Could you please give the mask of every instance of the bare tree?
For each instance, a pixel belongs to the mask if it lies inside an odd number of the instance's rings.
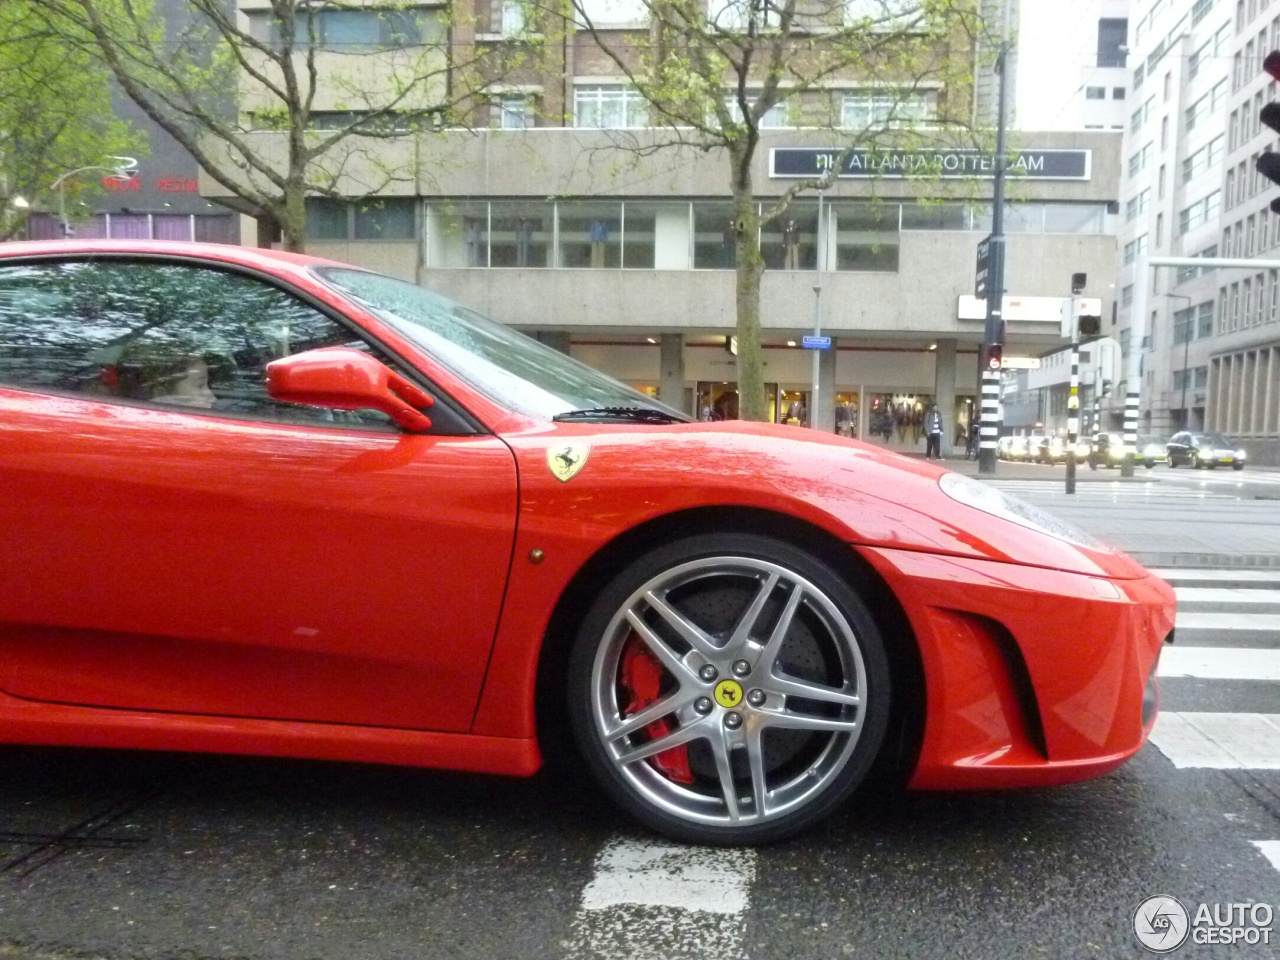
[[[940,144],[971,128],[976,41],[982,24],[974,0],[621,0],[643,28],[618,29],[602,10],[609,0],[529,0],[539,6],[544,20],[557,19],[568,32],[585,31],[648,106],[648,125],[664,131],[642,146],[633,138],[615,137],[617,146],[645,152],[675,146],[719,152],[726,158],[733,228],[740,417],[767,420],[761,342],[760,291],[764,267],[759,230],[781,216],[800,192],[828,188],[855,151]],[[764,129],[771,125],[823,128],[830,131],[838,151],[825,173],[792,182],[782,194],[760,206],[752,179]],[[839,91],[859,91],[849,107]]]
[[[105,63],[126,94],[158,125],[172,135],[245,210],[277,224],[286,250],[301,251],[305,248],[306,197],[373,194],[399,179],[411,179],[416,173],[419,137],[441,127],[463,123],[520,50],[510,45],[497,49],[453,45],[450,36],[464,14],[451,7],[427,7],[396,0],[375,7],[341,0],[267,0],[239,13],[231,0],[186,0],[187,22],[166,24],[150,0],[32,0],[69,27],[70,34]]]

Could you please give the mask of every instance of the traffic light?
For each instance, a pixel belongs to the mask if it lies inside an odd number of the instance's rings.
[[[1003,348],[1002,344],[992,344],[987,348],[986,363],[986,367],[991,370],[1000,370],[1002,363],[1002,356]]]
[[[1280,185],[1280,154],[1267,150],[1260,154],[1256,161],[1256,170],[1273,183]],[[1261,123],[1275,133],[1280,133],[1280,104],[1273,101],[1264,105],[1261,109],[1259,116]],[[1280,82],[1280,51],[1271,51],[1263,61],[1263,70],[1275,80]],[[1269,206],[1272,212],[1280,215],[1280,198],[1272,200]]]
[[[1060,334],[1064,339],[1075,340],[1084,340],[1101,336],[1101,299],[1075,296],[1062,301]]]

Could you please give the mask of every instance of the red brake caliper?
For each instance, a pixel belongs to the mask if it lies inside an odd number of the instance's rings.
[[[621,685],[630,697],[625,709],[626,715],[634,714],[659,699],[663,668],[656,658],[638,638],[632,635],[624,648],[621,669]],[[674,747],[651,758],[653,765],[670,780],[679,783],[694,783],[694,778],[689,766],[687,744]],[[665,735],[673,728],[667,717],[646,725],[645,730],[652,740]]]

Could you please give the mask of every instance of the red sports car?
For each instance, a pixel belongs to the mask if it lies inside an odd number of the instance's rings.
[[[612,798],[653,829],[691,842],[756,843],[783,837],[833,811],[878,764],[924,789],[1011,787],[1070,782],[1109,771],[1139,750],[1154,720],[1156,658],[1175,621],[1172,590],[1133,561],[1036,509],[962,476],[818,431],[743,422],[699,423],[460,305],[411,284],[315,258],[226,246],[85,241],[0,246],[0,739],[9,742],[313,757],[532,775],[546,747],[570,745]]]

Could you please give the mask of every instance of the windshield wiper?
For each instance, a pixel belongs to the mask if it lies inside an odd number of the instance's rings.
[[[618,420],[645,423],[667,424],[690,422],[685,418],[653,408],[626,406],[607,406],[601,407],[580,409],[568,411],[555,415],[552,419],[556,421],[578,421],[601,422]]]

